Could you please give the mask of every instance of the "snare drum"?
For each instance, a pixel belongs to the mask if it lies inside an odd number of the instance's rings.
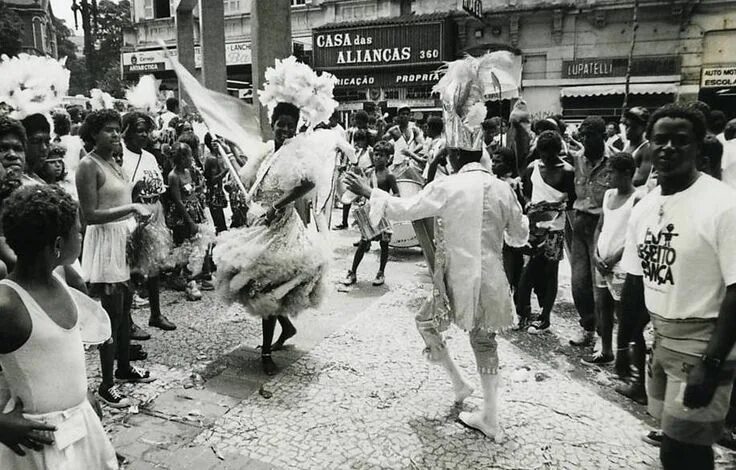
[[[356,207],[353,212],[356,222],[361,233],[362,240],[372,240],[387,231],[391,231],[392,227],[388,220],[384,217],[382,218],[377,226],[373,226],[370,221],[370,208],[369,203],[361,206]]]
[[[411,222],[401,222],[399,223],[394,223],[393,228],[394,233],[389,246],[399,248],[406,248],[419,246],[419,241],[416,235],[415,231]],[[421,191],[422,187],[421,183],[412,179],[397,179],[397,185],[401,198],[414,196]]]

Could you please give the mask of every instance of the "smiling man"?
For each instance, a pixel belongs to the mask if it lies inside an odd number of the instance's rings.
[[[721,435],[736,370],[736,355],[733,350],[736,335],[736,192],[721,182],[696,170],[706,131],[704,120],[700,112],[673,105],[658,109],[649,122],[648,133],[652,146],[652,161],[660,185],[639,202],[632,212],[622,266],[628,272],[622,296],[623,311],[634,312],[644,302],[649,312],[655,332],[654,350],[648,369],[647,390],[649,413],[661,420],[663,434],[660,456],[664,469],[714,469],[713,445]],[[629,323],[623,318],[622,329]]]
[[[16,172],[18,176],[23,172],[26,163],[25,148],[27,139],[25,130],[22,124],[18,121],[7,116],[0,115],[0,164],[6,172]]]

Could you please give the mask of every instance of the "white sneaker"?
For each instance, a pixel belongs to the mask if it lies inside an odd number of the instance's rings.
[[[192,301],[196,301],[201,300],[202,296],[196,281],[192,280],[187,284],[186,291],[186,296],[188,300]]]
[[[136,292],[133,296],[132,304],[132,308],[134,309],[138,309],[147,307],[151,304],[150,303],[148,299],[141,298]]]

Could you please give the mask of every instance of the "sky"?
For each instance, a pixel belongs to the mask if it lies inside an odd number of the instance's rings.
[[[81,16],[79,19],[80,24],[78,30],[74,30],[74,16],[72,10],[71,11],[72,0],[50,0],[54,15],[58,18],[65,20],[66,26],[73,30],[76,36],[83,36],[83,32],[81,26]],[[112,0],[117,4],[119,0]]]

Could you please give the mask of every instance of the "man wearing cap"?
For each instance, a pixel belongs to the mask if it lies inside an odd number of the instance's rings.
[[[625,111],[622,120],[625,130],[628,143],[624,151],[631,154],[634,158],[636,165],[636,171],[633,178],[633,185],[640,188],[649,182],[651,186],[646,189],[646,193],[654,187],[654,182],[652,172],[651,146],[649,142],[645,137],[646,128],[650,115],[649,111],[643,107],[634,107]]]
[[[398,109],[397,119],[398,123],[387,130],[383,138],[394,142],[394,157],[390,169],[398,178],[403,177],[402,173],[408,170],[413,159],[420,165],[427,163],[417,157],[412,157],[412,153],[416,152],[423,147],[424,141],[422,131],[410,121],[411,111],[409,105],[400,105]],[[418,171],[411,179],[421,181],[421,176]]]
[[[609,186],[609,170],[607,164],[607,150],[605,144],[605,122],[601,117],[589,116],[581,124],[579,132],[582,137],[584,151],[574,159],[576,200],[573,206],[574,211],[572,223],[573,230],[571,248],[572,289],[575,306],[580,316],[580,324],[583,330],[580,336],[570,340],[570,344],[576,346],[589,346],[594,340],[597,321],[594,295],[593,276],[595,272],[594,257],[596,250],[595,233],[602,210],[603,197]]]

